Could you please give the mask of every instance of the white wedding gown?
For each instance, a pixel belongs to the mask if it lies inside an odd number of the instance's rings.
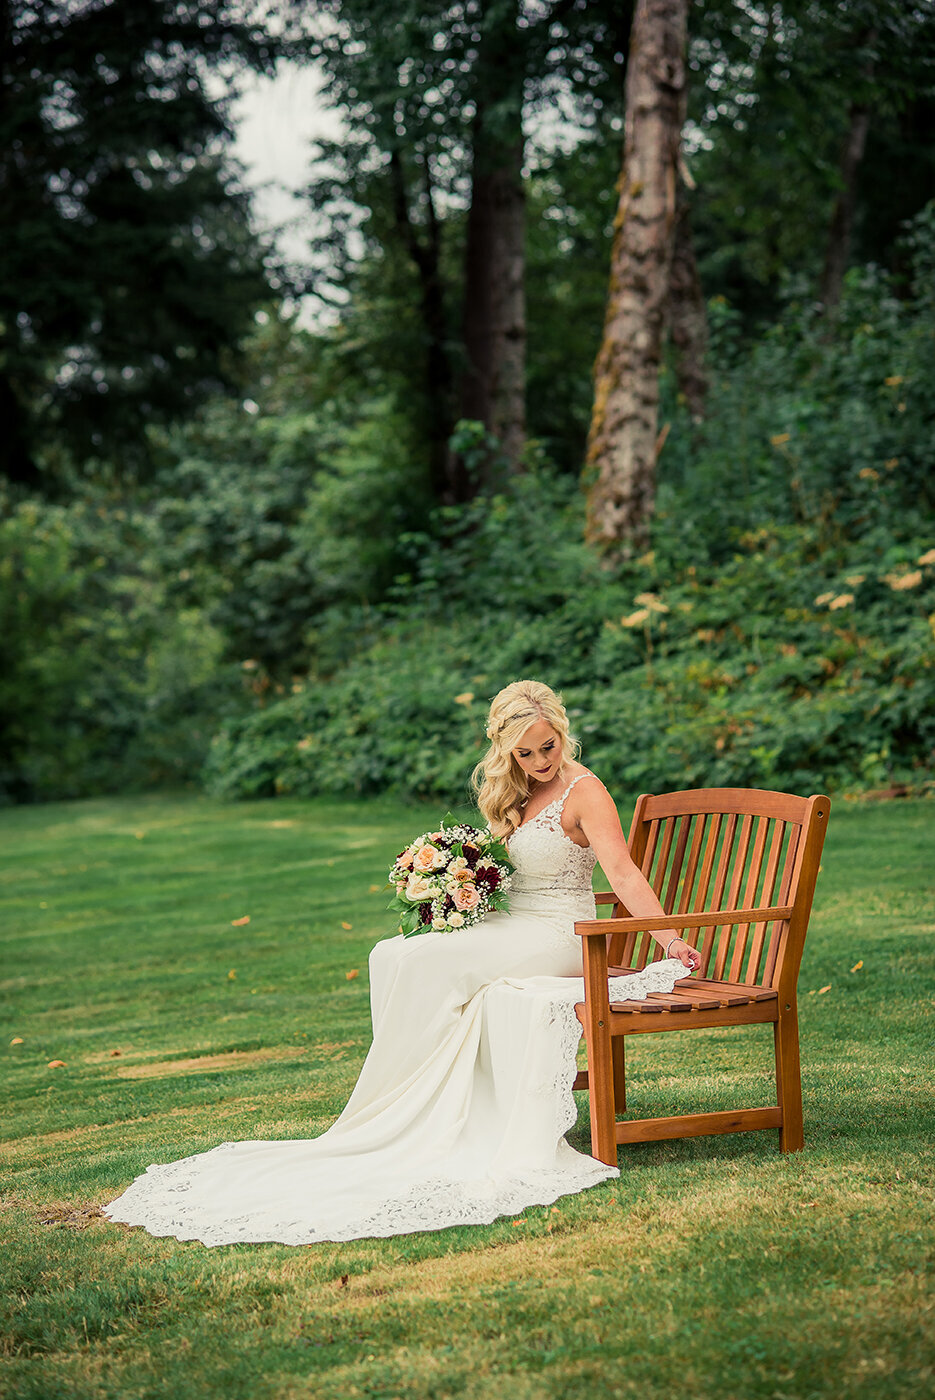
[[[595,860],[592,850],[573,843],[560,827],[564,800],[579,775],[555,801],[519,828],[509,842],[515,869],[508,913],[495,913],[465,931],[390,938],[375,945],[370,958],[373,1041],[347,1106],[330,1129],[316,1139],[228,1141],[205,1153],[150,1168],[103,1210],[112,1221],[142,1226],[151,1233],[210,1245],[268,1241],[295,1245],[402,1234],[491,1221],[617,1176],[618,1170],[572,1149],[563,1138],[577,1117],[572,1089],[581,1030],[573,1006],[584,999],[580,941],[572,930],[575,920],[595,918],[591,881]],[[673,958],[612,983],[612,999],[641,998],[651,991],[669,991],[687,970]]]

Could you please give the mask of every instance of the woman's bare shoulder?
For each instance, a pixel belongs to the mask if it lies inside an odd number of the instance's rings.
[[[576,784],[571,795],[579,801],[591,805],[596,802],[603,805],[609,802],[615,806],[611,794],[599,776],[590,769],[581,764],[576,764],[577,771],[571,775]],[[593,781],[584,781],[586,779],[593,779]],[[580,777],[583,781],[578,782]]]

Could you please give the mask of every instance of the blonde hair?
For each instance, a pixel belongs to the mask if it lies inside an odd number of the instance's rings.
[[[512,753],[530,726],[540,720],[548,722],[558,735],[561,743],[563,764],[576,756],[580,746],[570,733],[568,719],[561,698],[544,683],[530,680],[519,680],[508,685],[494,697],[489,710],[486,734],[491,746],[472,774],[472,783],[476,793],[478,807],[498,839],[508,839],[522,822],[521,805],[529,794],[529,780]]]

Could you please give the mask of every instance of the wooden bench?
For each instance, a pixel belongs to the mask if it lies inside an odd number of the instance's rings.
[[[589,1088],[592,1154],[615,1165],[618,1144],[776,1127],[782,1152],[801,1150],[803,1137],[796,994],[797,979],[830,808],[827,796],[802,797],[757,789],[714,788],[639,797],[628,841],[631,855],[653,887],[667,915],[663,918],[631,918],[613,892],[597,893],[596,903],[612,905],[610,916],[574,925],[583,942],[585,1001],[576,1007],[586,1040],[588,1069],[578,1074],[574,1088]],[[657,1118],[616,1120],[626,1110],[625,1037],[630,1035],[763,1023],[773,1024],[778,1102],[766,1106]],[[672,994],[652,993],[646,1000],[609,1002],[608,976],[625,976],[665,956],[651,931],[674,928],[702,954],[699,973],[678,981]]]

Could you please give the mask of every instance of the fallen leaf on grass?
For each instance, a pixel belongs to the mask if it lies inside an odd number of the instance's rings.
[[[823,994],[827,992],[831,989],[831,984],[828,984],[817,990],[819,995]]]
[[[110,1053],[110,1057],[119,1057],[122,1053],[120,1049],[112,1049]]]
[[[514,1227],[520,1226],[526,1222],[525,1218],[515,1220],[510,1223]]]
[[[246,915],[231,921],[231,926],[243,926],[250,923],[250,915]]]
[[[863,966],[863,960],[859,960],[850,970],[852,973],[860,970]]]
[[[341,925],[342,929],[347,931],[351,931],[353,927],[351,923],[346,921],[342,921]]]
[[[66,1067],[66,1062],[58,1059],[54,1059],[48,1063],[47,1067],[51,1068]]]
[[[235,980],[237,976],[236,969],[231,969],[227,975],[228,980]]]
[[[345,975],[348,981],[356,979],[359,975],[359,969],[350,969]]]
[[[11,1038],[10,1045],[16,1045],[24,1043],[23,1037],[17,1037]]]

